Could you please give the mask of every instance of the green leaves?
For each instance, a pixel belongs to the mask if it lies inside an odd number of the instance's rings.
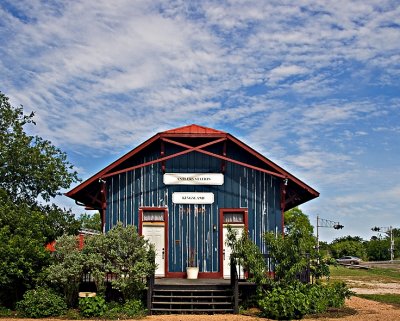
[[[24,316],[32,318],[40,318],[54,316],[60,316],[66,312],[67,308],[65,301],[57,294],[53,291],[47,288],[43,288],[39,287],[39,288],[32,290],[27,291],[24,295],[24,299],[17,303],[17,309]]]
[[[227,244],[232,248],[232,254],[238,261],[245,271],[249,271],[249,281],[254,282],[260,286],[271,283],[271,279],[268,275],[267,267],[263,256],[259,248],[249,237],[247,231],[243,231],[242,236],[238,238],[237,231],[228,226]]]
[[[0,92],[0,188],[4,189],[12,196],[14,200],[23,200],[30,203],[36,203],[36,199],[40,196],[46,201],[59,194],[60,188],[68,188],[71,183],[78,181],[77,172],[73,171],[72,166],[67,160],[66,154],[46,140],[42,139],[41,137],[28,135],[25,130],[25,126],[29,124],[36,125],[33,120],[34,114],[24,115],[22,106],[16,108],[10,105],[8,97]]]
[[[0,243],[0,303],[12,306],[20,299],[24,291],[34,286],[43,267],[49,263],[49,256],[45,249],[45,244],[65,233],[75,234],[79,228],[79,224],[72,213],[61,209],[53,204],[43,205],[38,199],[48,200],[59,194],[61,188],[67,188],[73,182],[77,181],[77,174],[67,160],[66,154],[61,151],[50,142],[39,137],[27,134],[28,126],[36,125],[33,119],[34,113],[25,115],[22,107],[13,107],[6,96],[0,92]]]
[[[43,230],[43,213],[36,209],[24,203],[16,204],[12,202],[9,196],[4,190],[0,189],[0,291],[0,302],[12,307],[15,303],[22,295],[24,291],[35,283],[42,268],[49,263],[50,255],[44,248],[46,237]]]
[[[309,284],[305,285],[298,282],[295,282],[289,285],[280,283],[275,284],[271,289],[266,292],[265,296],[258,301],[258,303],[264,317],[282,320],[299,319],[308,314],[312,314],[324,312],[330,307],[339,308],[343,306],[346,298],[349,298],[352,293],[343,282],[337,282],[325,285],[317,284]]]
[[[88,297],[82,298],[79,299],[79,309],[81,314],[85,317],[98,317],[103,316],[107,309],[107,305],[105,300],[104,297],[96,295],[97,296],[92,297]]]
[[[56,250],[54,253],[54,262],[45,271],[48,281],[62,288],[70,306],[74,305],[74,300],[77,296],[78,288],[79,283],[84,273],[90,272],[93,279],[96,285],[98,292],[104,291],[105,287],[104,282],[105,278],[108,273],[112,273],[115,277],[112,282],[112,287],[122,292],[125,299],[138,298],[145,287],[144,279],[155,271],[154,255],[154,251],[148,242],[137,233],[136,228],[132,226],[124,227],[120,224],[118,224],[106,234],[92,235],[86,237],[83,249],[79,249],[76,237],[72,236],[63,236],[56,240]]]

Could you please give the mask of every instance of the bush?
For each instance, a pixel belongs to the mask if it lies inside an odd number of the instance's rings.
[[[329,308],[327,291],[325,286],[315,284],[313,285],[309,285],[307,286],[306,295],[308,296],[310,304],[308,308],[307,314],[313,314],[325,312],[328,308],[328,306]]]
[[[7,317],[12,315],[12,311],[9,309],[5,307],[1,306],[0,307],[0,317]]]
[[[274,287],[271,291],[267,292],[266,296],[259,300],[259,306],[262,312],[262,316],[277,319],[299,319],[307,313],[310,305],[308,296],[304,292],[304,286],[300,284],[295,284],[293,285],[281,286],[279,285]]]
[[[327,290],[328,304],[329,307],[339,308],[343,306],[346,298],[350,298],[350,296],[354,294],[353,292],[348,289],[347,285],[343,282],[335,282],[326,286]]]
[[[263,316],[275,319],[298,319],[307,314],[312,314],[325,312],[329,307],[339,308],[343,306],[346,298],[349,298],[352,293],[343,282],[337,282],[327,285],[316,284],[310,285],[304,285],[300,283],[296,283],[289,285],[276,284],[264,297],[258,301]]]
[[[103,316],[107,319],[122,319],[135,318],[143,316],[147,314],[147,311],[144,306],[142,300],[129,300],[122,305],[117,303],[113,302],[108,305],[108,309]]]
[[[65,314],[65,318],[69,320],[77,320],[81,319],[81,316],[78,310],[74,309],[69,309]]]
[[[21,312],[23,316],[34,318],[38,318],[54,316],[59,316],[65,313],[67,306],[64,299],[59,295],[52,290],[48,288],[38,288],[33,290],[28,290],[24,295],[22,300],[17,303],[16,307],[17,311]]]
[[[100,296],[97,296],[93,297],[89,297],[79,298],[79,309],[82,316],[87,317],[97,317],[102,316],[105,312],[107,308],[107,305],[105,300],[104,297]]]

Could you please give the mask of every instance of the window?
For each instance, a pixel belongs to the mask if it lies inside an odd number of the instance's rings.
[[[223,215],[223,223],[226,224],[244,224],[244,212],[224,212]]]
[[[164,214],[165,212],[161,210],[143,210],[143,222],[164,222]]]

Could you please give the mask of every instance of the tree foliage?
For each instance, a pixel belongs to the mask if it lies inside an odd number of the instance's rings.
[[[43,232],[43,215],[40,211],[31,209],[30,206],[24,203],[18,204],[13,203],[6,191],[0,189],[0,291],[0,303],[13,307],[16,301],[21,298],[25,290],[34,285],[42,268],[49,263],[49,256],[44,246],[46,238]]]
[[[67,299],[69,305],[72,306],[76,303],[77,294],[80,281],[85,273],[90,273],[94,281],[99,292],[103,292],[105,289],[104,279],[109,272],[113,275],[112,284],[112,288],[121,291],[125,299],[137,298],[145,287],[144,279],[155,271],[155,253],[153,248],[148,241],[141,237],[133,226],[124,227],[120,224],[118,224],[106,234],[92,235],[86,237],[83,249],[78,249],[77,239],[72,236],[63,236],[56,240],[55,251],[53,255],[54,262],[45,270],[46,280],[54,286],[61,288]]]
[[[284,282],[291,282],[296,279],[297,275],[306,269],[311,259],[316,258],[317,254],[315,250],[316,244],[316,240],[313,234],[313,228],[306,214],[304,214],[299,208],[295,208],[285,213],[285,236],[276,235],[272,232],[266,233],[264,238],[269,251],[270,258],[275,262],[275,275]]]
[[[82,229],[83,228],[95,230],[100,231],[102,230],[101,219],[100,214],[101,213],[97,212],[92,215],[85,213],[81,214],[78,219],[81,224]]]
[[[77,181],[77,174],[67,160],[66,154],[54,146],[50,142],[39,137],[27,134],[27,127],[35,125],[33,113],[25,115],[22,107],[12,107],[7,96],[0,92],[0,243],[0,303],[13,307],[16,301],[21,298],[26,289],[34,287],[42,268],[48,264],[49,256],[45,249],[45,244],[53,240],[64,233],[76,233],[79,226],[72,213],[50,203],[51,198],[59,194],[61,188],[67,188],[73,182]]]
[[[68,188],[72,182],[77,181],[77,172],[73,171],[73,167],[67,160],[66,154],[56,147],[49,141],[37,136],[28,135],[25,130],[26,125],[30,124],[35,125],[33,112],[29,115],[24,114],[22,106],[15,108],[11,105],[8,98],[0,91],[0,188],[4,189],[16,200],[22,200],[31,202],[35,202],[39,196],[48,201],[53,197],[60,194],[59,190],[62,188]]]
[[[331,244],[330,249],[331,247],[332,256],[335,258],[339,258],[343,256],[354,256],[359,257],[363,259],[367,259],[367,253],[365,248],[363,238],[356,236],[354,237],[349,235],[347,236],[335,239]]]
[[[255,283],[258,286],[257,291],[260,291],[263,286],[271,283],[271,278],[268,273],[268,271],[264,257],[259,248],[249,237],[247,231],[243,231],[242,235],[239,237],[236,229],[234,229],[230,226],[228,226],[228,231],[226,243],[232,250],[231,255],[236,260],[237,264],[241,266],[243,270],[249,272],[249,276],[248,280]]]
[[[390,260],[390,240],[388,239],[383,239],[375,238],[377,239],[372,239],[368,242],[365,245],[367,256],[369,261],[381,261]]]

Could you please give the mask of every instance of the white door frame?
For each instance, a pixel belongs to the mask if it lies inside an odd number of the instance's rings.
[[[146,238],[146,232],[153,234],[156,230],[161,237],[157,242],[152,242],[156,247],[156,256],[155,260],[158,265],[155,272],[155,277],[165,277],[167,274],[168,259],[167,224],[167,208],[144,207],[139,209],[139,234]],[[149,220],[144,217],[144,213],[154,212],[163,213],[158,219],[155,215],[155,218]]]
[[[229,247],[225,244],[227,232],[227,228],[229,224],[233,229],[241,229],[240,236],[244,230],[247,230],[248,226],[248,212],[247,208],[221,208],[220,211],[220,274],[222,278],[229,279],[230,277],[230,255],[231,251]],[[224,214],[243,214],[243,218],[241,222],[225,222],[224,218]],[[243,269],[241,268],[238,272],[240,278],[244,278],[245,276]]]

